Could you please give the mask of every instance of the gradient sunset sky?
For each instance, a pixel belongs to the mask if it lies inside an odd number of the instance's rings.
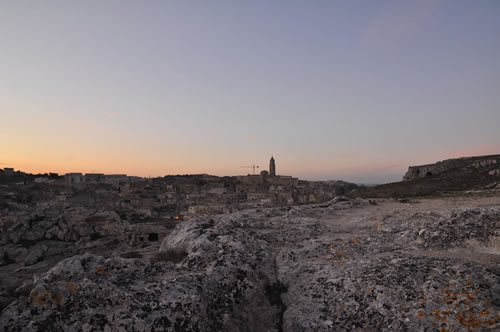
[[[500,1],[421,1],[153,1],[0,1],[0,168],[11,167],[31,172],[98,172],[148,176],[184,173],[207,173],[217,175],[247,174],[240,166],[256,164],[266,168],[272,154],[276,160],[278,173],[308,179],[343,179],[356,182],[375,183],[400,180],[409,165],[422,164],[453,157],[500,153]]]

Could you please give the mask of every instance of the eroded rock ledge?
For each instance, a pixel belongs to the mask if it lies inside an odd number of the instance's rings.
[[[362,331],[375,330],[380,331],[467,330],[500,329],[500,207],[498,199],[476,209],[476,203],[460,205],[435,200],[404,204],[392,201],[369,201],[357,199],[322,205],[277,209],[263,209],[199,219],[181,224],[163,240],[159,253],[151,259],[122,258],[117,255],[109,258],[88,254],[76,256],[64,260],[20,290],[20,297],[1,312],[0,329],[8,331],[102,331]]]

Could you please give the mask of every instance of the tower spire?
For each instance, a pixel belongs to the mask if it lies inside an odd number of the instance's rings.
[[[272,176],[276,176],[276,167],[274,157],[272,156],[270,160],[269,169],[269,175]]]

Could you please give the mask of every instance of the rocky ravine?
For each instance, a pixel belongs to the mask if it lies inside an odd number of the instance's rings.
[[[38,276],[19,290],[19,298],[3,310],[0,317],[0,330],[15,331],[283,331],[411,331],[500,329],[500,197],[484,198],[449,198],[407,203],[385,200],[370,201],[358,199],[347,201],[338,200],[329,204],[278,209],[263,209],[199,219],[181,224],[163,240],[159,254],[139,258],[122,258],[117,254],[107,258],[90,254],[79,255],[63,260],[46,273]]]

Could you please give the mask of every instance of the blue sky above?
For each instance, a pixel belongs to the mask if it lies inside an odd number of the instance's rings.
[[[500,1],[255,1],[249,2],[219,1],[70,1],[0,1],[0,114],[0,162],[32,171],[101,171],[153,176],[176,173],[209,173],[219,175],[242,174],[241,166],[256,163],[266,168],[271,155],[275,155],[278,173],[298,176],[307,179],[343,179],[360,182],[382,182],[400,180],[408,165],[426,163],[462,155],[500,153],[500,19]]]

